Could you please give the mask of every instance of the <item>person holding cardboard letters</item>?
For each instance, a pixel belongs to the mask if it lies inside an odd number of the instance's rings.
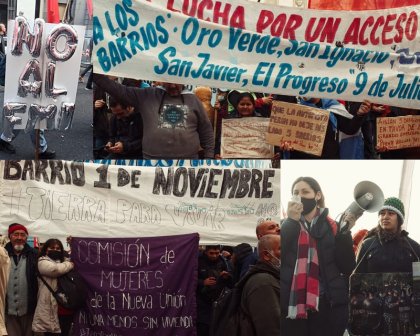
[[[355,264],[352,239],[350,231],[355,224],[356,218],[353,214],[344,214],[344,220],[349,224],[340,229],[335,221],[328,216],[329,211],[325,206],[324,196],[318,182],[311,177],[299,177],[292,185],[292,200],[288,203],[287,216],[282,225],[280,233],[282,242],[280,279],[281,283],[281,308],[282,314],[281,323],[282,335],[318,336],[342,336],[347,326],[348,312],[348,280]]]

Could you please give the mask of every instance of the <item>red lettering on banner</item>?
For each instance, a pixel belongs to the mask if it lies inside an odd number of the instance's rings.
[[[325,42],[332,43],[334,42],[336,33],[340,23],[342,19],[338,18],[329,17],[327,18],[323,17],[318,20],[317,28],[316,26],[315,32],[312,33],[314,24],[318,18],[310,18],[307,27],[305,31],[305,40],[308,42],[313,42],[317,40],[320,42]]]
[[[256,32],[261,33],[266,29],[270,28],[270,34],[273,36],[281,37],[292,40],[296,40],[295,32],[301,25],[303,21],[302,16],[297,14],[293,14],[289,17],[284,13],[279,14],[275,19],[273,12],[267,10],[262,10],[258,18],[256,26]]]
[[[345,44],[347,43],[365,45],[369,44],[376,45],[389,45],[401,42],[405,39],[410,41],[416,38],[418,27],[418,18],[416,12],[412,11],[407,19],[407,13],[382,15],[377,17],[370,16],[364,19],[360,18],[354,18],[345,34],[343,42]],[[329,26],[327,22],[326,27]]]
[[[197,17],[198,19],[223,25],[237,28],[246,29],[245,24],[245,12],[243,6],[236,6],[232,11],[232,4],[226,3],[222,3],[221,1],[205,0],[183,0],[181,8],[174,8],[175,0],[168,0],[167,5],[167,9],[174,12],[181,12],[185,15],[192,17]]]

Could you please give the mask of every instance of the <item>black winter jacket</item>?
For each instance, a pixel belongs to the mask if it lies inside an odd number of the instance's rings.
[[[353,271],[355,264],[355,257],[352,245],[352,238],[350,232],[344,233],[338,233],[334,236],[332,225],[327,219],[328,209],[325,209],[316,222],[311,227],[309,233],[316,240],[318,253],[320,272],[320,282],[324,284],[325,298],[333,305],[342,305],[348,303],[348,284],[349,276]],[[281,306],[282,312],[288,312],[289,299],[298,250],[298,241],[300,230],[300,222],[287,218],[283,223],[281,227],[281,269],[280,273],[281,287]]]
[[[357,267],[355,271],[357,273],[396,273],[412,272],[412,262],[420,261],[420,245],[409,237],[407,231],[402,231],[400,235],[389,241],[382,241],[378,238],[377,230],[374,231],[372,236],[365,238],[357,255]]]

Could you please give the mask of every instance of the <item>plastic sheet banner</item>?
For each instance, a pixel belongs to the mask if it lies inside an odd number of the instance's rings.
[[[177,335],[182,336],[196,335],[196,301],[198,250],[198,233],[174,236],[142,238],[112,238],[104,239],[82,238],[73,238],[71,246],[72,259],[78,272],[85,281],[88,288],[88,298],[86,308],[77,312],[75,319],[74,335],[83,336],[91,335],[148,336],[156,335],[167,336]]]
[[[93,59],[95,72],[119,76],[197,85],[311,97],[342,99],[348,101],[362,101],[367,98],[373,102],[396,106],[417,108],[420,100],[420,77],[418,70],[420,61],[419,6],[376,11],[360,12],[320,11],[266,5],[244,1],[213,1],[161,0],[105,1],[94,2],[94,48]]]
[[[256,117],[248,117],[246,118],[241,118],[223,119],[222,122],[221,145],[221,156],[224,158],[239,158],[243,157],[252,158],[272,158],[274,155],[274,147],[266,143],[265,139],[265,135],[268,129],[269,119]]]
[[[8,42],[6,64],[6,73],[3,115],[5,119],[5,128],[3,132],[6,138],[11,139],[13,129],[24,129],[28,132],[34,129],[67,130],[71,128],[75,106],[80,64],[83,50],[85,27],[65,24],[54,24],[46,23],[40,18],[31,23],[22,16],[8,22]]]
[[[415,321],[419,318],[414,316],[413,303],[418,300],[419,293],[413,290],[413,277],[412,273],[356,273],[351,276],[350,281],[350,307],[349,332],[351,336],[362,335],[414,335],[420,331],[419,326],[415,326]]]
[[[155,167],[113,166],[52,160],[48,161],[0,161],[0,207],[1,231],[6,232],[9,224],[17,222],[26,225],[31,235],[36,235],[43,241],[54,236],[64,241],[67,236],[104,238],[113,237],[140,237],[175,235],[199,232],[201,244],[214,244],[235,245],[246,242],[256,246],[255,227],[259,222],[270,218],[279,222],[280,218],[280,170],[274,169],[243,168],[181,167]]]
[[[275,101],[273,103],[267,137],[267,142],[279,146],[282,142],[286,141],[290,143],[294,149],[318,156],[321,156],[323,148],[330,112],[321,109],[313,108],[297,104],[279,102]]]
[[[402,116],[400,117],[391,117],[377,118],[377,142],[378,146],[387,148],[387,150],[393,150],[403,148],[420,147],[420,116]]]

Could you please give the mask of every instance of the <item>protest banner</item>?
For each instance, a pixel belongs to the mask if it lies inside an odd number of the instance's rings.
[[[351,335],[413,335],[419,332],[420,330],[413,322],[419,317],[414,317],[412,298],[419,295],[413,291],[413,277],[411,273],[353,273],[350,279],[350,308],[349,331]]]
[[[101,1],[94,4],[94,51],[93,60],[96,73],[188,84],[263,92],[326,98],[338,98],[349,101],[361,101],[367,99],[373,102],[396,106],[417,108],[420,98],[420,77],[416,69],[420,60],[418,15],[420,6],[404,7],[385,11],[347,12],[343,17],[342,12],[307,10],[266,5],[243,1],[232,3],[226,0],[211,1],[163,0],[135,1],[128,2]]]
[[[272,161],[271,160],[233,159],[222,159],[218,160],[214,159],[195,159],[191,160],[185,159],[180,159],[172,160],[174,159],[162,160],[151,160],[119,159],[117,160],[105,159],[99,160],[88,160],[84,162],[90,163],[114,165],[144,166],[147,167],[169,167],[173,166],[196,167],[213,167],[236,168],[272,168]]]
[[[196,317],[196,301],[198,250],[198,234],[143,238],[110,238],[104,239],[82,238],[73,238],[71,245],[72,259],[78,272],[85,281],[88,288],[87,307],[76,313],[74,329],[75,335],[109,335],[130,336],[141,335],[182,336],[195,335]]]
[[[403,148],[416,147],[420,147],[420,116],[403,116],[399,117],[391,117],[377,118],[377,145],[381,147],[385,147],[389,150],[393,150]]]
[[[301,105],[274,101],[272,107],[270,121],[266,138],[268,143],[279,146],[281,143],[286,141],[290,143],[294,149],[318,156],[321,156],[323,148],[330,112],[321,109],[313,108]]]
[[[248,118],[242,118],[222,119],[221,147],[221,157],[226,158],[272,158],[274,155],[274,148],[265,142],[265,135],[268,129],[269,119],[256,117],[250,117]]]
[[[8,42],[5,88],[3,114],[5,118],[5,128],[3,132],[7,138],[12,138],[12,129],[24,129],[28,132],[39,128],[52,130],[56,129],[65,130],[70,129],[74,113],[80,65],[83,48],[85,26],[73,26],[66,24],[50,24],[41,19],[30,22],[23,17],[18,17],[8,23]]]
[[[50,237],[52,231],[56,237],[64,241],[68,235],[84,237],[136,237],[163,236],[198,232],[202,244],[212,244],[236,245],[245,241],[256,246],[255,227],[259,222],[268,218],[280,221],[280,171],[275,169],[209,167],[156,167],[112,166],[78,162],[56,161],[28,161],[0,161],[0,207],[1,229],[5,233],[9,224],[16,222],[26,225],[31,234],[38,236],[42,242]]]

